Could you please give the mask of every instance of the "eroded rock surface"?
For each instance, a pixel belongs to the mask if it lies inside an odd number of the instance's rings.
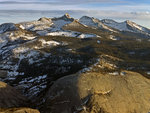
[[[27,102],[28,102],[27,98],[22,95],[14,88],[3,82],[0,82],[0,108],[8,108],[17,107],[21,107],[25,106],[23,107],[27,106]]]
[[[148,113],[150,110],[150,81],[144,77],[137,73],[126,71],[126,75],[113,75],[96,73],[94,72],[84,73],[80,75],[73,75],[62,78],[57,81],[56,82],[49,90],[49,91],[46,96],[45,108],[43,113],[134,113],[132,112],[139,113]]]
[[[29,108],[12,108],[8,109],[0,109],[0,113],[40,113],[38,110]]]

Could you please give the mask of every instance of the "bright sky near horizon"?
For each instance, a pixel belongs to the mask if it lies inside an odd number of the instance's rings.
[[[146,26],[146,27],[150,28],[150,0],[0,0],[0,20],[1,18],[2,13],[6,16],[8,15],[1,11],[3,10],[10,10],[8,11],[17,10],[42,10],[47,11],[47,10],[51,11],[56,10],[69,10],[73,12],[74,11],[76,15],[80,14],[80,11],[84,11],[83,15],[93,16],[97,18],[108,18],[115,19],[120,21],[127,20],[131,20],[137,22],[142,25]],[[10,14],[12,13],[7,13]],[[77,12],[78,10],[78,14]]]

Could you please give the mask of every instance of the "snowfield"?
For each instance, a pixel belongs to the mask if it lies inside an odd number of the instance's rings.
[[[133,22],[128,20],[123,22],[120,22],[120,23],[110,19],[106,19],[102,20],[102,23],[108,26],[116,29],[120,31],[126,31],[138,33],[143,33],[149,35],[150,35],[150,29],[148,29],[137,24]]]
[[[93,34],[84,34],[79,32],[67,31],[60,31],[56,32],[51,32],[46,34],[46,36],[59,36],[72,37],[82,38],[86,38],[99,37],[97,35]]]
[[[49,46],[55,46],[60,45],[60,43],[56,41],[46,41],[43,39],[38,40],[42,43],[42,46],[46,45]]]

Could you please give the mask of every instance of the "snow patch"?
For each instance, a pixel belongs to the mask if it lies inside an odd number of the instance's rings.
[[[97,43],[100,44],[102,42],[99,40],[97,40]]]
[[[97,35],[93,34],[82,34],[77,37],[79,38],[88,38],[97,37]]]
[[[38,40],[42,43],[42,46],[46,45],[51,46],[55,46],[60,45],[60,43],[56,41],[47,41],[43,39]]]
[[[80,34],[75,32],[74,32],[60,31],[58,32],[52,32],[45,34],[48,36],[61,36],[72,37],[76,37],[76,36]]]
[[[111,72],[113,73],[108,73],[111,75],[119,75],[119,72]]]
[[[120,39],[112,35],[111,36],[110,34],[109,39],[114,40],[115,41]]]
[[[17,47],[19,48],[16,48],[12,51],[16,54],[21,53],[24,53],[28,51],[29,49],[30,48],[22,47]]]
[[[37,37],[33,36],[24,36],[22,37],[28,40],[31,40]]]
[[[150,71],[148,71],[147,74],[150,75]]]
[[[19,26],[19,27],[24,30],[26,28],[22,25]]]
[[[59,31],[57,32],[51,32],[46,34],[46,36],[60,36],[71,37],[84,38],[98,37],[100,37],[94,34],[84,34],[79,32],[67,31]]]
[[[71,21],[67,21],[59,19],[60,20],[54,20],[53,23],[54,23],[51,30],[53,32],[61,30],[64,25],[71,23]]]

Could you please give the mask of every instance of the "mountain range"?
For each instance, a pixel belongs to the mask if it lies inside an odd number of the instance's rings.
[[[45,113],[149,113],[150,111],[150,66],[150,29],[147,28],[128,20],[120,23],[110,19],[106,19],[100,20],[93,17],[84,16],[79,19],[72,18],[69,14],[66,14],[61,17],[55,18],[47,18],[43,17],[33,21],[16,23],[5,23],[0,25],[0,82],[0,107],[0,112],[9,113],[40,113],[38,112]]]

